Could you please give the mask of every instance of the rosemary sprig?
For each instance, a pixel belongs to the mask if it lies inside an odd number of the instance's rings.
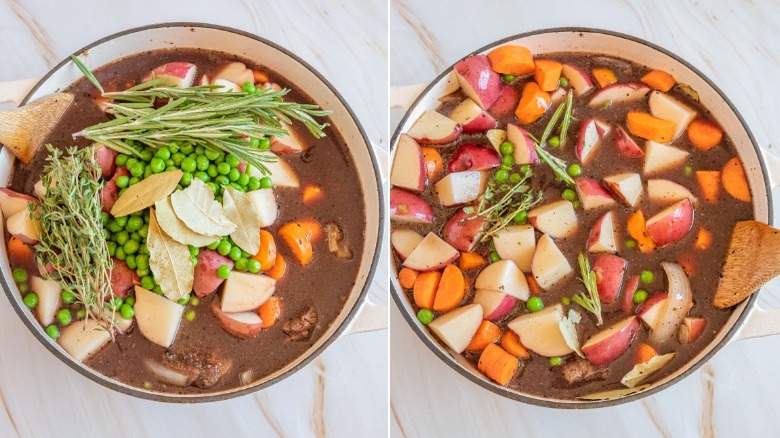
[[[105,92],[102,86],[93,74],[79,58],[75,55],[71,55],[71,59],[85,76],[101,93],[101,94],[105,93]]]
[[[602,325],[603,321],[601,311],[601,304],[597,286],[597,281],[595,273],[591,268],[588,259],[582,251],[578,256],[578,262],[581,274],[580,280],[584,285],[587,291],[587,295],[583,292],[574,295],[572,299],[576,303],[588,311],[594,314],[597,318],[597,325]]]
[[[531,190],[528,181],[533,171],[529,170],[521,174],[521,179],[513,185],[505,184],[498,184],[495,180],[491,179],[488,184],[485,192],[481,197],[477,208],[471,207],[464,207],[464,213],[483,218],[484,224],[482,233],[480,237],[480,242],[488,239],[510,224],[515,216],[523,211],[527,211],[540,200],[542,196],[541,192],[536,193]]]
[[[57,281],[63,289],[74,293],[77,302],[84,305],[87,310],[87,317],[95,317],[102,327],[108,330],[116,323],[113,312],[104,308],[104,303],[113,297],[110,276],[113,263],[108,250],[106,233],[101,220],[102,203],[100,197],[102,187],[100,167],[95,159],[95,147],[79,149],[75,147],[69,148],[66,154],[48,144],[49,155],[41,177],[42,183],[47,189],[38,206],[31,206],[33,217],[40,221],[41,227],[40,240],[36,247],[38,262],[43,266],[51,265],[51,273],[43,273],[47,278]]]
[[[182,88],[165,85],[165,79],[153,79],[124,91],[102,93],[110,101],[107,112],[115,116],[114,120],[92,126],[74,134],[103,144],[122,153],[139,156],[141,151],[137,145],[159,148],[174,142],[197,144],[211,150],[234,154],[257,168],[265,174],[270,173],[263,163],[272,162],[275,158],[272,154],[258,149],[242,138],[257,138],[273,135],[279,136],[289,134],[282,124],[297,120],[303,123],[312,135],[317,138],[323,137],[327,123],[318,123],[313,117],[324,117],[332,113],[315,105],[284,101],[283,98],[290,90],[259,90],[255,93],[227,91],[219,91],[220,86],[207,85]],[[75,63],[94,84],[94,77],[81,62]]]
[[[562,118],[559,128],[560,145],[566,140],[568,130],[572,117],[573,94],[570,90],[563,105],[559,105],[551,117],[542,135],[539,139],[533,138],[536,144],[535,149],[541,161],[548,165],[555,175],[557,179],[565,183],[570,186],[574,186],[574,180],[566,171],[567,166],[565,161],[547,152],[544,148],[548,139],[558,125],[558,121]]]

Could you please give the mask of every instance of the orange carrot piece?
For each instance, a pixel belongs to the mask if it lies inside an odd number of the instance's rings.
[[[281,254],[277,254],[275,262],[272,268],[264,274],[278,281],[282,278],[286,271],[286,266],[287,266],[286,262],[284,258]]]
[[[35,253],[34,249],[15,236],[11,236],[8,242],[8,252],[10,257],[17,265],[28,266],[35,266]]]
[[[701,150],[708,150],[720,144],[723,134],[722,129],[713,123],[709,121],[701,119],[696,119],[690,123],[687,129],[688,138],[695,147]]]
[[[712,233],[707,228],[701,227],[698,232],[695,240],[694,247],[700,250],[704,250],[708,249],[711,245],[712,241]]]
[[[534,276],[529,274],[530,275],[526,275],[526,279],[528,284],[530,293],[533,295],[539,295],[543,293],[544,291],[535,279]]]
[[[255,83],[259,83],[261,84],[269,82],[270,80],[269,76],[266,73],[259,70],[253,70],[253,75],[254,81]]]
[[[266,271],[272,268],[276,260],[277,248],[272,234],[265,230],[261,230],[259,234],[260,244],[260,248],[257,254],[253,255],[252,258],[260,263],[261,267],[261,271]]]
[[[656,245],[651,238],[647,230],[644,216],[640,209],[638,210],[629,217],[627,223],[627,229],[631,237],[636,240],[638,246],[642,253],[648,253],[655,249]]]
[[[673,122],[660,119],[653,116],[651,114],[637,111],[630,111],[627,116],[627,123],[631,132],[635,135],[645,139],[663,143],[666,143],[672,140],[675,132],[675,126]]]
[[[301,220],[288,223],[279,228],[278,232],[301,265],[305,266],[310,262],[313,257],[313,251],[311,242],[319,238],[322,233],[322,227],[318,222],[311,220]]]
[[[562,64],[558,62],[550,60],[535,60],[535,69],[534,76],[535,80],[542,90],[548,92],[557,89],[560,77],[561,76]]]
[[[422,150],[426,171],[427,177],[429,180],[432,179],[440,173],[443,169],[443,160],[441,156],[438,151],[434,148],[430,147],[421,147],[421,152]]]
[[[549,107],[551,102],[551,98],[549,93],[543,90],[534,82],[528,82],[524,86],[520,100],[516,109],[515,113],[521,123],[526,124],[532,123],[539,119]]]
[[[406,289],[410,289],[414,287],[415,282],[419,274],[417,271],[407,268],[403,268],[399,271],[398,276],[399,282],[402,287]]]
[[[639,364],[646,363],[658,354],[656,350],[650,345],[645,343],[641,343],[638,348],[636,353],[635,360],[635,364]]]
[[[706,202],[713,203],[717,203],[719,199],[721,172],[717,171],[696,171],[696,176],[702,195]]]
[[[466,283],[462,272],[455,264],[449,264],[444,269],[435,296],[435,300],[433,304],[433,310],[440,312],[448,311],[458,306],[465,296],[466,288]]]
[[[462,270],[467,270],[477,268],[482,266],[485,262],[484,258],[478,254],[469,252],[461,252],[461,256],[458,260],[459,266]]]
[[[271,297],[256,310],[263,323],[263,328],[269,328],[276,324],[281,315],[281,297]]]
[[[743,167],[738,157],[734,157],[726,163],[721,173],[722,180],[725,191],[735,198],[745,202],[750,202],[752,198],[750,190]]]
[[[664,71],[660,70],[653,70],[642,77],[641,81],[651,87],[664,92],[668,91],[676,84],[676,80],[668,73]]]
[[[617,78],[613,71],[607,68],[596,68],[592,70],[592,74],[594,78],[601,88],[617,83]]]
[[[478,369],[500,385],[506,385],[514,375],[519,366],[518,359],[508,353],[499,346],[494,344],[490,344],[483,350],[478,362]]]
[[[491,64],[492,69],[497,73],[513,75],[521,75],[534,72],[534,61],[532,56],[530,50],[525,47],[512,45],[507,45],[496,48],[487,54],[488,58]]]
[[[696,264],[696,256],[691,253],[686,253],[681,255],[678,260],[678,264],[681,266],[688,277],[692,277],[697,273],[695,268]]]
[[[321,188],[315,185],[307,185],[302,191],[302,200],[304,204],[309,204],[315,201],[319,200],[323,198],[323,192]]]
[[[434,305],[435,295],[442,276],[441,271],[431,271],[420,273],[417,277],[413,286],[413,295],[415,303],[419,308],[432,309]]]
[[[516,333],[511,330],[507,330],[503,335],[501,339],[501,345],[505,351],[519,359],[526,359],[530,358],[530,354],[526,348],[521,344],[519,337]]]
[[[491,322],[486,320],[483,320],[466,349],[466,351],[473,352],[482,352],[488,345],[493,344],[499,340],[501,336],[501,330],[498,326]]]

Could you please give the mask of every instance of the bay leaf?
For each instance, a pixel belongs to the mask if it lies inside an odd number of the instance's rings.
[[[192,261],[188,246],[174,240],[163,231],[158,222],[155,210],[151,209],[150,214],[149,229],[147,239],[147,246],[149,250],[149,264],[155,280],[160,286],[165,296],[172,301],[178,301],[192,291],[194,276],[194,265]]]
[[[155,210],[158,222],[163,231],[174,240],[180,243],[197,247],[201,247],[209,245],[220,238],[217,236],[210,236],[197,233],[188,228],[176,215],[169,196],[165,198],[160,200],[155,203]]]
[[[238,227],[230,235],[234,242],[243,250],[253,255],[259,253],[259,238],[260,226],[258,218],[258,213],[250,197],[244,193],[229,186],[225,186],[223,194],[223,208],[226,217]]]
[[[631,371],[624,376],[621,380],[622,383],[629,388],[634,388],[671,361],[675,356],[675,352],[662,355],[657,355],[651,358],[648,362],[637,364],[633,367]]]
[[[124,216],[144,209],[152,205],[157,201],[166,197],[172,193],[175,189],[180,180],[183,173],[181,170],[173,170],[152,175],[127,188],[123,195],[119,197],[113,206],[110,213],[115,217]]]
[[[213,192],[203,181],[197,178],[193,178],[191,185],[184,190],[174,192],[171,196],[171,203],[177,217],[182,220],[187,227],[197,233],[212,236],[225,236],[236,230],[236,225],[225,216],[222,205],[215,200]]]
[[[652,385],[648,384],[647,385],[643,385],[632,388],[624,388],[611,390],[579,396],[576,397],[577,399],[595,401],[608,400],[612,400],[620,398],[640,392],[650,387]]]

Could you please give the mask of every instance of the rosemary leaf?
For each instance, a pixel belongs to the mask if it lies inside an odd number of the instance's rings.
[[[88,80],[103,94],[105,93],[104,89],[97,79],[89,69],[82,62],[76,55],[71,55],[72,60]]]
[[[581,252],[578,256],[578,263],[581,274],[580,280],[584,285],[587,291],[587,295],[583,292],[572,297],[573,301],[597,317],[597,325],[602,325],[603,323],[600,298],[598,293],[597,282],[595,272],[591,270],[589,262],[585,254]]]

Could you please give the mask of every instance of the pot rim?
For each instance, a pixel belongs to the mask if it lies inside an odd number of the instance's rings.
[[[315,350],[293,367],[281,374],[265,382],[247,387],[240,387],[218,393],[197,395],[179,395],[145,391],[119,382],[111,378],[90,369],[85,365],[78,363],[65,353],[57,349],[36,323],[28,318],[4,276],[0,276],[0,283],[15,312],[37,340],[55,356],[69,367],[90,380],[115,391],[138,398],[161,402],[182,403],[186,404],[222,401],[246,395],[271,386],[298,372],[326,350],[330,345],[341,336],[360,310],[372,283],[381,253],[384,234],[381,229],[385,221],[386,211],[378,163],[370,141],[362,125],[354,112],[344,98],[330,82],[315,68],[289,50],[265,38],[246,31],[226,26],[197,22],[165,22],[127,29],[99,39],[73,52],[73,56],[123,36],[144,31],[167,28],[207,28],[232,33],[252,39],[276,49],[300,64],[318,78],[334,95],[345,109],[361,135],[371,161],[379,205],[378,220],[380,228],[365,282],[354,304],[336,330]],[[43,75],[19,104],[25,105],[34,94],[52,75],[56,71],[72,60],[67,56]]]
[[[408,301],[404,293],[399,292],[391,279],[390,288],[394,300],[404,318],[418,337],[441,361],[476,385],[509,399],[542,407],[561,409],[589,409],[615,406],[638,400],[657,393],[677,383],[687,377],[706,363],[722,348],[729,343],[745,322],[758,297],[757,293],[752,294],[745,303],[744,309],[723,338],[695,363],[691,365],[683,372],[668,381],[639,392],[615,399],[589,401],[585,400],[549,399],[539,399],[497,385],[470,372],[461,365],[420,326],[415,316],[405,310]],[[468,53],[482,53],[490,49],[521,38],[548,33],[587,33],[602,34],[620,38],[644,45],[683,64],[708,84],[724,101],[737,118],[745,131],[756,153],[767,192],[768,224],[773,225],[773,206],[768,173],[759,145],[743,117],[732,102],[714,82],[697,68],[683,58],[660,46],[636,36],[599,28],[581,27],[554,27],[534,30],[506,37],[483,46]],[[454,65],[451,65],[431,81],[410,106],[399,123],[390,141],[391,152],[396,145],[401,134],[401,126],[405,125],[410,117],[413,109],[419,105],[423,98],[433,87],[441,82],[453,69]]]

